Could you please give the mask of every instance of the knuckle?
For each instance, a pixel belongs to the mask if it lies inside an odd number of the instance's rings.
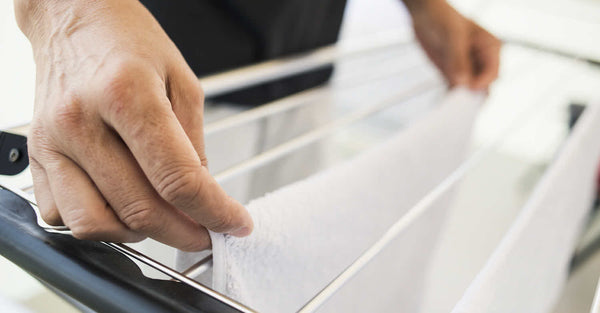
[[[173,203],[177,205],[186,205],[191,202],[199,199],[201,194],[202,184],[198,170],[187,168],[184,166],[173,166],[172,168],[161,171],[158,181],[158,186],[157,190],[163,199],[170,203]]]
[[[162,232],[164,223],[163,224],[160,210],[154,208],[150,205],[142,202],[134,202],[125,207],[121,218],[122,222],[131,230],[144,234],[156,234]]]
[[[60,104],[53,106],[49,121],[52,127],[56,128],[57,130],[71,133],[82,128],[86,124],[85,120],[86,118],[82,103],[81,98],[73,93],[67,93]]]
[[[112,116],[116,117],[123,113],[127,109],[130,102],[133,98],[134,94],[133,87],[131,86],[131,82],[128,77],[120,76],[113,76],[106,84],[105,91],[104,93],[107,97],[106,111]]]
[[[138,61],[127,59],[123,59],[114,62],[102,76],[100,85],[102,94],[106,96],[106,110],[110,116],[116,117],[125,112],[136,95],[138,80],[144,76],[144,66]]]

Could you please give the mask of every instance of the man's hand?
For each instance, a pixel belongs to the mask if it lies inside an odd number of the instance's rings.
[[[44,220],[53,225],[66,224],[77,238],[124,242],[136,241],[149,237],[178,248],[190,251],[208,248],[211,242],[206,229],[241,236],[249,235],[253,227],[251,217],[242,205],[226,195],[207,170],[203,138],[203,95],[197,79],[175,46],[147,10],[136,0],[72,1],[15,0],[15,6],[19,25],[31,42],[37,67],[35,111],[28,143],[35,191]]]
[[[429,57],[447,79],[451,86],[460,85],[468,86],[474,89],[486,89],[498,77],[500,41],[478,25],[463,16],[443,0],[404,0],[411,14],[416,36]]]

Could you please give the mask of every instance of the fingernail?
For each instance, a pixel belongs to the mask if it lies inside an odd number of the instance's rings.
[[[248,227],[244,226],[244,227],[239,228],[231,232],[230,231],[230,235],[237,237],[245,237],[251,234],[251,229]]]

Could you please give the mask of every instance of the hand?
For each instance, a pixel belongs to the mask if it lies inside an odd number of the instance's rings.
[[[207,170],[203,138],[203,95],[197,79],[175,46],[147,10],[136,0],[68,1],[21,0],[15,3],[19,25],[31,42],[37,67],[35,109],[28,142],[35,192],[44,221],[54,225],[66,224],[77,238],[121,242],[137,241],[149,237],[183,250],[193,251],[209,248],[210,240],[206,228],[239,236],[249,235],[253,226],[251,217],[242,205],[226,195]]]
[[[406,0],[413,19],[413,24],[416,37],[421,44],[428,56],[452,86],[459,85],[468,86],[473,89],[487,89],[492,82],[497,78],[499,65],[499,53],[501,44],[499,40],[478,25],[463,16],[443,0]]]

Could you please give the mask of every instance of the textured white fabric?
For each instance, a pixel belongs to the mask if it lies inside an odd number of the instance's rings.
[[[520,312],[535,313],[550,312],[559,294],[567,274],[569,262],[580,230],[593,200],[595,185],[594,181],[600,153],[600,107],[593,106],[587,108],[558,157],[552,164],[506,235],[453,311],[455,313],[494,312]]]
[[[391,140],[349,161],[251,202],[248,207],[255,221],[255,231],[251,236],[242,239],[211,233],[213,241],[213,288],[261,312],[290,312],[298,309],[353,261],[411,207],[456,168],[463,160],[465,148],[470,136],[470,129],[482,97],[474,95],[464,90],[457,90],[450,93],[438,108]],[[424,274],[425,261],[437,234],[437,227],[443,214],[442,205],[436,205],[435,213],[425,214],[421,224],[411,227],[409,240],[402,240],[382,254],[405,258],[386,258],[375,260],[372,264],[385,267],[370,282],[370,286],[380,285],[381,279],[396,282],[386,292],[377,294],[385,297],[355,299],[353,289],[343,290],[323,308],[329,311],[364,311],[364,307],[353,304],[383,306],[392,312],[415,307],[418,302],[419,286]],[[380,277],[385,273],[393,276]],[[357,276],[357,281],[365,280]]]

